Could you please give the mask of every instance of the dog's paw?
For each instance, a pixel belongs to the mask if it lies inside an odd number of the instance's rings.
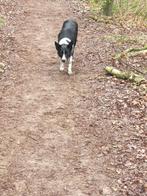
[[[64,66],[60,66],[60,71],[64,71]]]
[[[72,75],[73,74],[72,70],[68,70],[68,75]]]

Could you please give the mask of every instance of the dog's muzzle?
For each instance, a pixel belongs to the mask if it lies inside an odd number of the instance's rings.
[[[63,63],[65,63],[67,59],[66,58],[65,54],[63,54],[62,59],[61,59]]]

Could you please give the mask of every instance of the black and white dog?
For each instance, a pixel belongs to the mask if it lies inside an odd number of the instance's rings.
[[[78,29],[78,25],[76,21],[72,20],[66,20],[63,24],[62,28],[59,34],[58,35],[58,44],[56,41],[55,44],[57,51],[58,55],[61,59],[60,66],[60,71],[63,71],[64,69],[64,65],[67,61],[68,63],[68,74],[71,75],[72,73],[72,66],[74,50],[77,40]]]

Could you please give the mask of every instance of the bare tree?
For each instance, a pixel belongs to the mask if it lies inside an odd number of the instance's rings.
[[[114,0],[105,0],[103,4],[103,14],[107,16],[112,16],[113,12],[113,6]]]

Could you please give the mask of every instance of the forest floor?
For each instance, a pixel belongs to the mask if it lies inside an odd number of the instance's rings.
[[[125,29],[114,24],[107,24],[103,22],[96,22],[90,18],[89,5],[81,1],[51,0],[9,0],[5,1],[0,0],[0,12],[6,22],[5,26],[0,31],[0,61],[6,65],[5,72],[0,75],[0,196],[97,196],[101,195],[108,196],[121,196],[125,195],[136,196],[145,196],[147,191],[146,172],[147,165],[146,156],[146,137],[145,128],[147,124],[146,108],[147,98],[145,94],[140,91],[138,86],[134,85],[127,81],[120,80],[105,75],[104,66],[112,64],[112,56],[117,52],[130,47],[140,47],[144,45],[145,31],[140,29]],[[79,24],[79,33],[72,76],[68,76],[66,72],[60,73],[54,42],[63,22],[66,18],[75,18]],[[145,57],[141,63],[147,62]]]

